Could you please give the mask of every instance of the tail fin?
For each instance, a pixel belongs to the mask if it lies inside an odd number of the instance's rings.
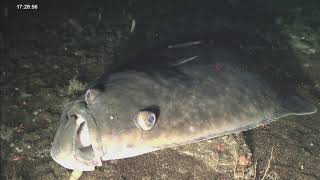
[[[317,112],[317,107],[310,102],[297,96],[291,96],[287,98],[283,101],[283,106],[288,112],[289,113],[285,116],[290,115],[305,115],[312,114]]]
[[[240,132],[244,130],[248,130],[258,126],[268,124],[278,119],[293,115],[306,115],[313,114],[317,112],[317,107],[315,106],[310,102],[300,97],[296,96],[289,96],[289,97],[283,100],[281,109],[279,109],[272,115],[274,116],[268,117],[266,118],[256,124],[248,126],[243,128],[243,127],[239,129],[234,131],[235,132]]]

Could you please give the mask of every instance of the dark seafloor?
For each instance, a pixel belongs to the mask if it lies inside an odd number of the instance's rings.
[[[50,157],[49,150],[58,125],[63,104],[76,96],[103,74],[135,57],[143,58],[166,45],[187,41],[206,40],[214,47],[226,49],[248,60],[241,63],[268,78],[284,93],[293,91],[311,99],[319,109],[320,91],[320,2],[316,0],[303,1],[299,0],[265,1],[241,0],[195,1],[190,0],[180,1],[149,1],[145,0],[113,1],[63,1],[59,0],[49,2],[39,1],[1,1],[0,45],[1,49],[0,63],[1,73],[1,131],[0,135],[1,179],[68,179],[71,172],[54,162]],[[145,180],[158,179],[320,179],[320,112],[309,116],[290,117],[239,135],[232,135],[213,139],[209,141],[181,147],[163,150],[132,158],[104,162],[103,166],[92,172],[85,172],[80,179],[141,179]],[[37,9],[23,9],[26,5],[37,5]],[[136,23],[135,31],[130,33],[133,19]]]

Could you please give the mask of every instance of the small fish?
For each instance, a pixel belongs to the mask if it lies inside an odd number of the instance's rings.
[[[193,42],[179,43],[181,44],[169,45],[168,48],[170,49],[171,48],[175,48],[188,47],[200,44],[203,42],[200,41],[193,41]]]
[[[199,58],[185,58],[171,66],[158,68],[154,66],[141,68],[134,68],[111,73],[88,90],[80,97],[68,103],[63,110],[58,130],[52,144],[51,155],[54,160],[65,168],[81,171],[93,171],[97,166],[101,166],[103,161],[132,157],[162,149],[201,141],[229,134],[242,132],[290,115],[305,115],[315,113],[317,108],[298,96],[281,97],[259,75],[251,73],[235,64],[223,61],[219,62],[217,57],[213,62],[200,60]],[[219,72],[215,67],[219,63]]]

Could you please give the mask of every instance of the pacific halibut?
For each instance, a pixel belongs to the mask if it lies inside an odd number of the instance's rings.
[[[132,68],[112,73],[84,93],[84,95],[72,101],[65,106],[60,120],[60,124],[52,145],[51,155],[54,160],[65,168],[81,171],[93,171],[96,166],[102,166],[102,161],[132,157],[161,149],[200,141],[224,135],[245,131],[290,115],[303,115],[315,113],[317,108],[298,96],[280,97],[259,75],[251,73],[235,64],[217,60],[211,61],[198,59],[196,55],[174,63],[170,66],[164,67],[149,66],[151,68]]]

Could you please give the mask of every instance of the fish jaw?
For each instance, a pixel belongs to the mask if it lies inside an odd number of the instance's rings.
[[[101,160],[102,154],[102,145],[99,134],[94,120],[91,115],[87,110],[86,105],[84,101],[75,101],[67,106],[63,112],[60,121],[60,126],[53,141],[51,150],[50,152],[52,159],[62,166],[69,169],[81,171],[93,171],[96,166],[101,166],[102,164]]]

